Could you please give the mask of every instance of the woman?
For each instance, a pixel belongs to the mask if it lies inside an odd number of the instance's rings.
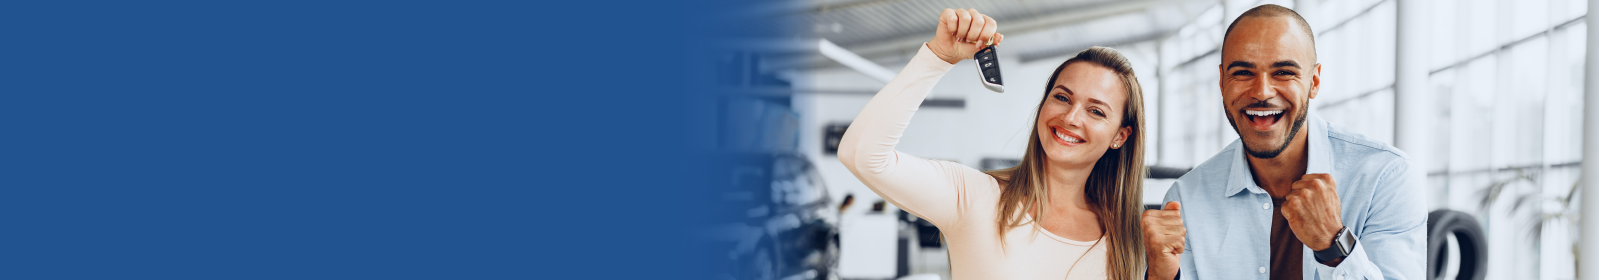
[[[1098,47],[1086,49],[1057,67],[1046,86],[1021,163],[1013,168],[983,172],[951,162],[926,160],[893,150],[917,108],[939,79],[958,61],[970,58],[981,47],[1003,40],[993,19],[974,10],[944,10],[934,39],[923,46],[909,64],[867,104],[844,135],[838,153],[840,159],[859,179],[886,200],[937,225],[947,241],[954,279],[1141,279],[1144,269],[1143,246],[1139,220],[1144,176],[1142,101],[1140,86],[1127,60],[1113,49]]]

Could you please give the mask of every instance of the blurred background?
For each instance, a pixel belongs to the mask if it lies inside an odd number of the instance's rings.
[[[730,159],[720,201],[737,206],[713,232],[728,271],[718,279],[949,279],[949,262],[935,227],[888,204],[850,174],[836,158],[836,142],[865,103],[930,39],[943,8],[974,8],[995,18],[1007,40],[998,48],[1007,92],[998,94],[983,88],[970,61],[963,61],[938,84],[903,137],[899,150],[926,158],[948,160],[987,171],[1017,164],[1049,72],[1071,55],[1089,46],[1110,46],[1130,57],[1144,89],[1148,123],[1146,204],[1157,204],[1173,180],[1238,138],[1221,113],[1218,79],[1219,48],[1226,25],[1248,8],[1269,3],[1292,7],[1307,19],[1314,31],[1324,77],[1320,95],[1310,103],[1312,114],[1403,149],[1426,168],[1428,197],[1418,197],[1434,211],[1430,218],[1429,277],[1460,279],[1576,279],[1578,182],[1581,159],[1587,1],[1566,0],[1311,0],[1289,1],[1085,0],[1044,1],[1030,0],[815,0],[743,3],[731,18],[749,24],[725,30],[733,40],[702,52],[698,70],[715,73],[713,80],[696,80],[709,94],[702,102],[711,106],[699,116],[716,139],[702,147]]]

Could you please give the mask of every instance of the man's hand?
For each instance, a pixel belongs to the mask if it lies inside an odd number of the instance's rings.
[[[1179,268],[1181,255],[1185,248],[1185,241],[1186,229],[1183,225],[1179,202],[1173,201],[1166,203],[1164,210],[1145,210],[1142,216],[1143,235],[1146,247],[1146,258],[1149,270],[1148,279],[1166,280],[1175,278]]]
[[[936,36],[926,44],[932,52],[940,58],[952,64],[965,59],[970,59],[980,49],[988,45],[996,45],[1003,39],[1003,35],[997,33],[997,24],[993,18],[979,13],[974,9],[944,9],[940,16]]]
[[[1293,183],[1280,210],[1294,234],[1305,245],[1313,250],[1324,250],[1331,246],[1335,234],[1344,227],[1341,220],[1341,206],[1334,179],[1329,173],[1305,174],[1302,179]]]

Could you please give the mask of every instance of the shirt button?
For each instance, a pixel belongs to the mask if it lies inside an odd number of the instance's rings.
[[[1264,203],[1263,205],[1263,209],[1268,210],[1270,210],[1272,205],[1271,203]]]
[[[1267,271],[1265,267],[1261,267],[1258,269],[1259,273],[1266,273],[1266,271]]]

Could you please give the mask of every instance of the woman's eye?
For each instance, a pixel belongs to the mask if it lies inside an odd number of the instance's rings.
[[[1069,101],[1064,95],[1060,95],[1058,94],[1054,96],[1055,98],[1056,99],[1065,102],[1069,102]]]
[[[1091,109],[1090,112],[1102,117],[1106,116],[1105,115],[1103,112],[1103,111],[1096,109]]]

